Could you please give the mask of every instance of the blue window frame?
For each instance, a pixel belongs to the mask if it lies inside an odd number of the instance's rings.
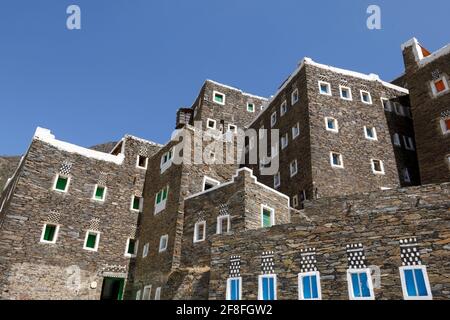
[[[276,291],[277,281],[276,275],[271,274],[269,275],[263,275],[259,276],[259,282],[258,299],[261,300],[275,300],[277,299],[276,295]]]
[[[320,275],[320,273],[316,271],[316,272],[301,273],[298,275],[299,287],[298,286],[299,294],[299,300],[320,300],[321,298]]]
[[[374,300],[373,286],[371,277],[370,273],[370,269],[349,269],[347,272],[347,278],[348,284],[349,296],[351,300]]]
[[[427,271],[425,266],[406,266],[400,268],[400,273],[402,285],[403,295],[405,300],[411,300],[432,299],[432,296],[428,279]]]
[[[242,284],[242,280],[239,276],[238,278],[229,278],[227,281],[227,290],[226,299],[229,300],[241,300]]]

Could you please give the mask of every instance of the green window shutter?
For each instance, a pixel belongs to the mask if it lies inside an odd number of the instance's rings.
[[[96,241],[97,237],[97,235],[95,234],[90,233],[88,236],[86,243],[86,247],[93,249],[95,248]]]
[[[134,254],[135,252],[135,241],[134,239],[130,239],[129,242],[128,249],[127,253],[130,254]]]
[[[270,227],[272,226],[271,219],[271,211],[266,209],[263,209],[263,227]]]
[[[219,94],[216,94],[214,98],[216,102],[223,103],[223,96]]]
[[[162,200],[166,200],[167,199],[168,191],[168,187],[166,187],[163,191]]]
[[[103,187],[97,187],[95,195],[95,198],[98,200],[102,200],[104,198],[105,188]]]
[[[135,196],[133,202],[133,209],[135,210],[139,210],[140,208],[140,198]]]
[[[159,204],[161,202],[162,192],[161,190],[157,195],[156,203]]]
[[[57,190],[64,191],[66,190],[68,179],[64,177],[59,176],[57,180],[56,187]]]
[[[52,225],[46,225],[44,235],[44,240],[50,242],[54,240],[55,233],[56,231],[56,226]]]

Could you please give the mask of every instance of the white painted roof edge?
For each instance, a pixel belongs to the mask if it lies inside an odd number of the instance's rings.
[[[418,62],[420,67],[421,67],[445,55],[450,54],[450,44],[448,44],[443,47],[437,50],[430,55],[424,58],[421,52],[414,52],[416,57],[417,62]],[[402,52],[403,51],[408,47],[414,46],[416,51],[417,50],[419,49],[416,47],[422,47],[419,42],[417,38],[412,38],[406,42],[401,45]]]
[[[138,137],[128,134],[127,133],[124,137],[125,139],[128,138],[145,143],[156,146],[161,147],[165,146],[164,145],[148,140]]]
[[[265,100],[263,101],[268,101],[269,99],[265,97],[258,96],[253,94],[247,93],[238,88],[234,87],[224,84],[218,82],[210,79],[208,79],[204,82],[209,82],[223,87],[232,90],[237,91],[246,96],[252,97],[258,99]]]

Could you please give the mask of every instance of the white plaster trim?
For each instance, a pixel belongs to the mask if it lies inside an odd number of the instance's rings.
[[[330,163],[333,168],[344,169],[343,157],[341,153],[335,152],[330,152]],[[335,154],[339,156],[340,165],[337,165],[333,163],[333,155]]]
[[[133,258],[137,256],[138,248],[138,240],[131,238],[127,238],[127,240],[125,250],[124,256],[129,258]],[[132,254],[128,253],[129,246],[130,240],[135,240],[135,244],[134,253]]]
[[[87,230],[85,236],[84,244],[83,249],[88,251],[97,252],[98,250],[99,243],[100,239],[100,232],[92,230]],[[96,247],[92,248],[87,247],[87,243],[88,237],[90,234],[94,234],[96,235],[96,239],[95,246]]]
[[[300,134],[300,126],[298,121],[296,125],[292,127],[292,140],[296,139]],[[297,129],[297,132],[295,132],[295,129]]]
[[[164,235],[160,237],[159,248],[159,253],[161,253],[167,251],[168,245],[169,236],[167,234],[165,235]],[[164,242],[162,241],[165,240],[165,246],[162,246]]]
[[[215,90],[213,91],[212,102],[216,104],[222,105],[222,106],[226,104],[226,95],[223,93]],[[223,98],[223,102],[219,102],[215,100],[216,95],[221,95]]]
[[[270,216],[271,224],[270,228],[271,227],[275,226],[275,209],[264,204],[261,204],[260,211],[261,224],[261,228],[266,228],[268,227],[264,227],[264,210],[266,210],[270,211],[271,215]]]
[[[208,79],[204,82],[208,82],[234,91],[237,91],[243,95],[246,96],[262,100],[267,101],[268,101],[268,99],[264,97],[259,96],[244,92],[240,89],[238,89],[238,88],[223,84],[213,80]]]
[[[202,191],[205,191],[205,184],[209,182],[210,183],[214,185],[213,188],[216,186],[220,185],[221,183],[221,182],[215,179],[208,177],[209,176],[205,176],[203,177],[202,186]]]
[[[152,285],[146,285],[148,286],[144,286],[142,297],[142,300],[151,300],[151,297]]]
[[[291,106],[296,105],[294,104],[298,103],[299,99],[299,91],[297,87],[291,94]],[[297,96],[297,99],[295,99],[295,96]]]
[[[275,274],[266,274],[262,275],[259,275],[258,278],[258,300],[263,300],[263,292],[262,279],[265,278],[273,278],[274,280],[274,300],[277,300],[277,275]]]
[[[148,157],[143,156],[141,155],[137,155],[136,162],[136,168],[144,170],[146,170],[148,166],[148,161],[149,161]],[[139,164],[139,160],[141,157],[145,158],[145,166],[143,167],[142,168]]]
[[[376,141],[378,140],[377,136],[377,132],[375,127],[372,127],[370,128],[373,134],[373,137],[370,137],[367,133],[368,126],[364,126],[364,133],[365,137],[367,140]]]
[[[319,94],[328,96],[332,96],[331,84],[328,82],[322,81],[318,81],[319,93]],[[322,92],[321,87],[323,85],[327,86],[328,92]]]
[[[340,95],[341,99],[348,101],[352,101],[353,99],[352,91],[350,87],[339,85],[339,87]],[[342,93],[343,93],[344,90],[348,90],[349,96],[348,98],[345,98]]]
[[[432,300],[433,298],[429,280],[426,266],[405,266],[399,267],[400,276],[401,280],[403,297],[404,297],[404,300]],[[407,290],[406,286],[406,282],[404,272],[406,270],[413,270],[416,269],[421,269],[423,273],[425,284],[428,294],[427,296],[417,296],[413,297],[409,296]]]
[[[422,67],[439,58],[450,53],[450,44],[447,45],[441,48],[434,52],[430,55],[426,57],[424,57],[422,52],[420,43],[419,42],[416,38],[412,38],[400,46],[403,52],[407,47],[413,47],[413,51],[415,56],[416,62],[418,63],[419,67]]]
[[[434,97],[438,97],[447,93],[448,93],[449,89],[449,87],[447,79],[445,75],[444,75],[439,78],[430,82],[430,84]],[[444,84],[445,89],[443,91],[439,92],[438,92],[435,83],[441,80],[442,80]]]
[[[256,109],[256,107],[255,103],[249,102],[247,104],[247,112],[254,113],[255,113]],[[250,105],[251,106],[253,106],[253,110],[249,110]]]
[[[142,212],[143,206],[143,197],[137,197],[136,195],[132,195],[131,200],[130,209],[132,212],[136,212],[138,213]],[[135,198],[139,198],[139,209],[134,209],[133,206]]]
[[[196,243],[202,242],[206,240],[206,221],[201,221],[194,224],[194,232],[193,241],[194,245]],[[199,236],[199,227],[202,226],[203,226],[203,231],[200,239]]]
[[[361,103],[362,101],[363,103],[368,105],[372,105],[373,103],[371,95],[371,93],[365,90],[360,90]],[[363,95],[366,94],[367,94],[369,98],[369,101],[368,102],[364,100]]]
[[[155,291],[155,300],[160,300],[161,292],[161,287],[157,287]]]
[[[239,282],[239,289],[238,300],[241,300],[242,298],[242,278],[240,277],[234,277],[232,278],[228,278],[227,281],[227,287],[226,296],[226,300],[231,300],[231,282],[234,280],[238,280]]]
[[[313,271],[311,272],[299,273],[298,276],[298,286],[299,300],[308,300],[308,301],[315,300],[322,300],[321,284],[320,277],[320,272],[318,271]],[[303,281],[302,281],[304,277],[308,277],[310,276],[316,276],[317,282],[317,286],[318,298],[306,299],[305,299],[303,289]]]
[[[94,187],[94,191],[93,193],[92,200],[93,200],[97,202],[103,203],[105,202],[108,188],[103,186],[99,186],[97,183]],[[97,199],[96,196],[96,192],[98,187],[103,188],[104,188],[103,198],[101,199]]]
[[[225,215],[221,215],[217,217],[217,221],[216,234],[222,234],[230,232],[231,228],[231,218],[229,214]],[[224,230],[222,230],[222,221],[225,220],[227,221],[227,229],[224,233]]]
[[[334,133],[338,133],[339,131],[339,127],[337,119],[336,119],[332,117],[326,117],[324,118],[326,131],[332,132]],[[328,121],[332,119],[335,126],[335,128],[329,128],[328,125]]]
[[[367,269],[348,269],[347,272],[347,282],[348,286],[349,298],[351,300],[375,300],[373,285],[371,274],[371,272],[369,268],[365,268]],[[351,274],[353,274],[354,273],[366,273],[367,277],[368,284],[368,288],[370,293],[370,297],[355,297],[352,283]]]
[[[49,223],[45,223],[42,229],[42,231],[40,241],[41,243],[50,244],[56,244],[59,233],[60,225],[58,224]],[[47,225],[51,225],[56,227],[54,236],[53,241],[48,241],[44,240],[45,230]]]
[[[371,159],[371,162],[372,172],[377,175],[385,175],[385,173],[384,164],[382,160],[376,159]],[[376,171],[375,168],[374,161],[378,161],[380,162],[380,166],[382,171]]]
[[[66,193],[68,192],[71,181],[71,176],[61,175],[63,174],[57,174],[55,178],[54,177],[53,189],[52,187],[53,191],[55,191],[61,193]],[[65,190],[62,190],[56,189],[58,179],[60,178],[59,177],[68,179],[67,180],[66,186]]]

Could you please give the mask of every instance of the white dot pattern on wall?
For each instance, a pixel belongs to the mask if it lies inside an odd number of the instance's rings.
[[[61,164],[61,166],[59,172],[60,174],[64,175],[68,175],[72,172],[71,171],[73,164],[71,162],[65,161]]]
[[[360,243],[356,244],[350,244],[346,246],[346,247],[348,266],[349,269],[362,269],[367,268],[366,258],[365,255],[363,245]]]
[[[264,274],[273,274],[274,272],[274,265],[275,267],[274,260],[274,252],[272,251],[262,252],[261,263],[261,273]]]
[[[301,257],[300,266],[300,270],[302,273],[309,272],[318,271],[317,266],[316,253],[316,249],[314,248],[308,248],[306,249],[301,249],[300,253]]]
[[[400,256],[402,261],[402,265],[405,266],[411,266],[422,265],[420,254],[418,247],[417,238],[413,237],[409,238],[400,240]]]
[[[240,277],[240,273],[241,257],[239,256],[232,256],[230,257],[229,272],[229,277],[233,278],[238,277]]]

